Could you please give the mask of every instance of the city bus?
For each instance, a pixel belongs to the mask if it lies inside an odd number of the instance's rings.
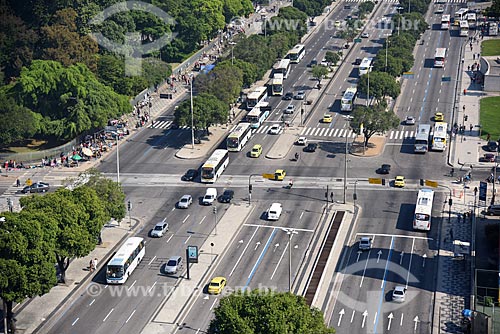
[[[434,67],[439,67],[443,68],[445,65],[447,50],[446,48],[437,48],[435,54],[434,63]]]
[[[469,25],[467,21],[465,20],[463,20],[459,22],[460,31],[459,35],[465,37],[467,37],[469,32]]]
[[[229,151],[241,151],[244,146],[250,138],[252,134],[251,124],[246,122],[240,123],[231,131],[226,140],[226,146]]]
[[[106,271],[106,282],[109,284],[124,284],[128,278],[132,273],[145,255],[145,242],[143,238],[139,237],[130,237],[119,249],[107,264]]]
[[[359,67],[359,76],[366,74],[370,71],[372,66],[371,66],[373,58],[366,57],[364,58],[363,58]]]
[[[413,222],[413,229],[418,230],[429,231],[431,227],[432,209],[433,204],[434,190],[424,188],[419,191],[418,194]]]
[[[447,123],[443,122],[436,122],[434,128],[432,140],[432,150],[437,151],[443,151],[446,149],[447,139]]]
[[[476,13],[470,12],[471,13],[467,13],[466,18],[467,21],[469,26],[469,29],[475,29],[477,24],[477,18]]]
[[[341,111],[352,111],[354,102],[356,98],[357,92],[357,87],[349,87],[344,93],[342,98],[341,101]]]
[[[216,149],[206,162],[203,165],[201,169],[201,183],[214,183],[217,179],[222,173],[228,165],[229,161],[229,157],[228,150],[224,149]]]
[[[415,139],[414,150],[415,153],[425,153],[428,151],[429,141],[430,132],[431,126],[428,124],[420,124],[418,127]]]
[[[267,90],[268,91],[267,87],[259,86],[261,87],[258,87],[247,95],[246,102],[246,109],[250,111],[253,108],[259,103],[263,101],[267,100],[268,96]]]
[[[459,25],[458,21],[466,20],[466,16],[468,12],[468,9],[466,8],[460,8],[456,13],[455,11],[454,19],[454,23],[455,25]]]
[[[273,70],[273,77],[274,77],[278,74],[282,74],[282,76],[283,80],[287,78],[290,71],[290,59],[282,59],[276,64]]]
[[[441,29],[444,30],[448,30],[450,28],[450,24],[451,16],[448,14],[443,14],[441,20]]]
[[[252,129],[256,129],[260,127],[267,118],[269,116],[271,109],[268,102],[261,102],[248,113],[246,117],[246,121],[250,123]]]
[[[283,95],[283,74],[275,74],[273,78],[271,80],[271,91],[273,96],[279,96]]]
[[[301,44],[297,44],[299,45],[294,46],[289,52],[287,56],[291,63],[299,63],[305,55],[305,45]]]

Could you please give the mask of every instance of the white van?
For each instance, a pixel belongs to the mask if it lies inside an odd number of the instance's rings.
[[[211,205],[217,197],[217,192],[216,188],[207,188],[206,193],[202,200],[202,204],[205,205]]]
[[[281,203],[272,203],[272,204],[268,210],[267,213],[267,219],[270,220],[278,220],[282,212],[282,208]]]

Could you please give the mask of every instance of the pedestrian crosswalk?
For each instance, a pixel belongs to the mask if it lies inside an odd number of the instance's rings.
[[[174,121],[165,121],[161,120],[159,121],[155,121],[151,123],[148,127],[148,128],[161,129],[166,129],[170,127],[173,122]]]

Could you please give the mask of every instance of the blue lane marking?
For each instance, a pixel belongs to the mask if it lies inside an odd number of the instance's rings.
[[[273,229],[273,231],[264,248],[264,249],[261,253],[248,278],[243,289],[244,290],[246,290],[257,269],[261,262],[263,257],[267,251],[268,248],[275,235],[277,230],[275,229]]]
[[[377,333],[377,328],[379,319],[381,315],[381,309],[382,305],[385,295],[385,289],[387,281],[386,280],[387,270],[390,263],[391,258],[393,250],[394,242],[394,237],[391,237],[391,243],[384,273],[383,279],[382,292],[380,297],[379,302],[377,313],[376,321],[375,321],[373,333]]]

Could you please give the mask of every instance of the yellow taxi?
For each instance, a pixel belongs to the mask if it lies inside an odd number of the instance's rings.
[[[252,148],[250,154],[251,157],[254,158],[258,158],[262,153],[262,146],[259,144],[255,144]]]
[[[397,187],[401,187],[401,188],[405,186],[405,177],[403,176],[397,176],[395,177],[394,186]]]
[[[279,181],[283,181],[286,175],[286,171],[282,169],[277,169],[274,174],[275,178],[275,180]]]
[[[434,121],[444,121],[444,114],[441,112],[436,112],[434,116]]]
[[[211,294],[220,294],[224,288],[226,284],[227,281],[225,277],[216,277],[212,279],[208,286],[208,293]]]
[[[332,121],[332,116],[328,114],[325,114],[323,117],[322,121],[324,122],[322,123],[331,123]]]

